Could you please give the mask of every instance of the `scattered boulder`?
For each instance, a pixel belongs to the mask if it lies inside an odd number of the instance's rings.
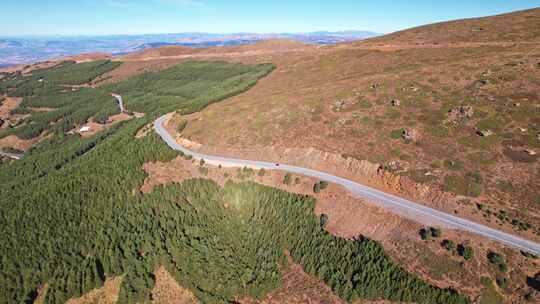
[[[409,163],[401,161],[390,161],[379,168],[379,172],[381,170],[383,170],[395,173],[407,171],[409,170]]]
[[[529,155],[533,156],[537,154],[537,152],[531,149],[524,149],[524,152],[528,154]]]
[[[484,72],[481,74],[481,77],[487,77],[492,75],[492,71],[490,70],[488,70]]]
[[[3,126],[5,121],[4,120],[0,118],[0,128]]]
[[[394,100],[391,100],[391,105],[395,107],[401,106],[399,105],[401,104],[400,100],[396,99],[392,99]]]
[[[371,89],[375,89],[374,90],[379,88],[380,86],[381,88],[381,84],[379,83],[374,83],[376,84],[372,84],[370,87]]]
[[[519,127],[520,132],[526,132],[529,130],[527,128]]]
[[[539,142],[540,140],[540,133],[538,133],[536,137]]]
[[[334,110],[337,112],[342,111],[344,109],[346,102],[345,100],[337,100],[339,101],[335,101],[334,106]]]
[[[483,137],[488,137],[494,134],[491,130],[487,129],[485,130],[481,130],[477,132],[477,134]]]
[[[448,121],[453,122],[458,122],[467,119],[472,118],[474,114],[474,111],[472,106],[459,106],[452,108],[448,113]]]
[[[414,142],[418,141],[420,137],[420,133],[418,130],[414,129],[405,129],[402,134],[402,138],[405,140],[407,140],[414,141]]]

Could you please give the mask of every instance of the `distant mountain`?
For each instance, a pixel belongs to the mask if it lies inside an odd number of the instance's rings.
[[[26,64],[65,56],[77,55],[83,53],[103,52],[118,55],[139,51],[145,49],[166,46],[185,46],[198,48],[202,47],[250,44],[263,40],[274,39],[289,39],[311,44],[329,44],[359,40],[378,36],[379,34],[367,31],[348,31],[334,32],[321,31],[308,33],[272,33],[268,34],[248,33],[217,34],[207,33],[146,34],[142,35],[81,36],[67,37],[0,37],[0,65]]]

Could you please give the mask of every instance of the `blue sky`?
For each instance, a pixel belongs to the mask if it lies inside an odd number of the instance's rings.
[[[0,36],[29,35],[87,35],[120,34],[198,32],[226,33],[239,32],[304,32],[322,30],[336,31],[341,30],[368,30],[385,33],[433,22],[455,19],[496,14],[540,6],[540,0],[455,0],[451,1],[403,0],[386,1],[340,0],[323,1],[307,0],[149,0],[0,0]]]

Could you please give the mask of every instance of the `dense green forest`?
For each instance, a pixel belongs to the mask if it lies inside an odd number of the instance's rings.
[[[75,87],[66,87],[70,85],[84,83],[118,66],[118,62],[99,61],[77,64],[70,62],[63,63],[56,67],[34,71],[29,75],[13,74],[0,81],[0,92],[13,96],[24,96],[23,102],[14,112],[21,114],[32,114],[19,125],[0,132],[0,138],[13,134],[23,139],[35,138],[46,132],[50,134],[63,134],[86,122],[91,118],[100,123],[106,123],[108,116],[120,113],[116,101],[110,94],[114,92],[122,95],[128,110],[149,113],[165,113],[178,110],[186,114],[198,111],[213,101],[219,100],[247,89],[255,83],[257,79],[271,71],[274,67],[270,65],[259,65],[255,70],[249,66],[237,64],[233,65],[220,62],[188,62],[157,73],[148,72],[125,81],[95,88]],[[42,112],[31,112],[31,108],[52,108],[52,111]]]
[[[49,283],[46,303],[64,303],[68,298],[80,295],[102,285],[105,277],[125,275],[120,294],[120,303],[147,302],[154,283],[153,272],[157,265],[165,265],[181,284],[191,289],[202,303],[226,303],[246,295],[258,298],[281,284],[280,267],[286,262],[285,251],[309,273],[320,277],[342,298],[349,301],[356,298],[385,299],[426,303],[466,303],[467,299],[453,291],[430,286],[393,263],[378,243],[360,236],[355,240],[344,240],[329,235],[324,229],[324,222],[313,214],[314,198],[293,194],[251,183],[227,183],[223,189],[210,180],[192,179],[182,183],[159,187],[149,194],[143,194],[138,191],[146,175],[142,168],[144,162],[172,160],[178,154],[170,149],[153,133],[141,138],[135,138],[136,132],[162,114],[179,109],[184,113],[198,111],[210,103],[244,91],[274,68],[270,65],[243,65],[218,62],[188,62],[160,72],[144,74],[122,82],[95,89],[91,88],[75,91],[63,99],[47,98],[49,91],[35,91],[22,103],[52,106],[59,109],[71,108],[78,94],[87,94],[89,100],[96,100],[110,92],[123,94],[128,109],[148,113],[144,117],[120,123],[92,137],[84,139],[76,135],[66,135],[58,129],[46,129],[53,135],[28,151],[22,160],[0,165],[0,233],[2,237],[0,244],[0,303],[32,302],[40,285]],[[34,113],[26,124],[37,123]],[[49,125],[54,126],[68,117],[64,116]],[[11,75],[6,82],[24,76]],[[92,115],[98,115],[97,107],[92,109]]]

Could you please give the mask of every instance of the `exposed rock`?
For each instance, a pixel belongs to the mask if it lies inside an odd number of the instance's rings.
[[[479,82],[479,84],[483,86],[486,85],[490,84],[490,83],[489,79],[481,79]]]
[[[418,130],[414,129],[405,129],[402,134],[402,138],[405,140],[407,140],[414,141],[414,142],[418,141],[420,137],[420,133]]]
[[[376,83],[374,84],[373,84],[369,87],[372,89],[376,89],[382,86],[381,85],[380,83]]]
[[[344,100],[339,100],[334,103],[334,110],[337,112],[341,111],[345,107],[346,101]]]
[[[478,134],[479,135],[483,137],[487,137],[493,135],[493,132],[491,130],[485,129],[487,130],[481,130],[477,132]]]
[[[531,149],[524,149],[524,153],[525,152],[529,155],[533,156],[537,154],[537,152]]]
[[[348,124],[349,120],[346,118],[342,117],[343,118],[339,118],[337,121],[337,125],[338,124],[342,126],[343,126],[347,124]]]
[[[537,140],[540,141],[540,133],[538,133],[537,136]]]
[[[529,130],[526,128],[519,127],[520,132],[526,132]]]
[[[0,128],[3,126],[5,121],[4,120],[0,118]]]
[[[396,173],[399,172],[403,172],[408,170],[409,168],[409,163],[401,161],[391,161],[380,167],[380,170],[384,170]]]
[[[448,121],[455,122],[457,122],[465,119],[472,118],[474,114],[474,111],[472,106],[459,106],[451,109],[448,113]]]
[[[400,100],[396,99],[394,99],[391,101],[391,105],[395,107],[401,106],[400,105]]]

